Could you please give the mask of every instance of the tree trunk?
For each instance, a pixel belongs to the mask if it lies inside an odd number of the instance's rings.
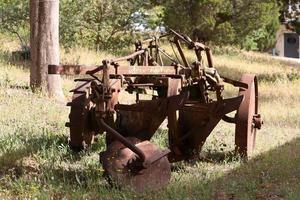
[[[37,81],[42,79],[38,78],[37,61],[37,48],[38,28],[38,4],[39,4],[38,0],[30,0],[30,55],[31,59],[30,76],[30,85],[33,90],[38,87],[39,84],[40,86],[40,83],[37,83],[39,82]]]
[[[48,64],[59,65],[59,0],[44,1],[44,0],[41,1],[35,0],[35,3],[32,3],[32,6],[38,2],[38,11],[36,12],[31,12],[31,17],[35,17],[36,13],[38,14],[38,22],[36,27],[35,22],[31,20],[32,24],[32,28],[33,33],[31,35],[33,40],[32,42],[33,46],[32,65],[32,77],[35,78],[36,76],[36,80],[33,79],[34,87],[39,88],[43,91],[48,91],[50,96],[54,97],[60,101],[64,101],[64,97],[62,89],[62,84],[60,75],[48,75]]]
[[[236,17],[237,11],[237,0],[232,0],[232,4],[234,19]]]

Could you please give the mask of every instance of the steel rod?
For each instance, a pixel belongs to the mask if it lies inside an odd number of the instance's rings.
[[[137,147],[134,145],[123,136],[115,130],[112,128],[101,118],[99,121],[100,121],[100,123],[107,132],[113,135],[113,137],[119,141],[136,154],[137,154],[139,158],[140,158],[142,162],[144,162],[146,158],[145,159],[145,154]]]

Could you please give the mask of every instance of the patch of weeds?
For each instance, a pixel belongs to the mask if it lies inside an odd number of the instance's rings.
[[[168,146],[168,130],[164,129],[158,129],[157,131],[151,139],[151,143],[152,142],[156,144],[162,148],[167,148]]]
[[[220,46],[214,46],[212,49],[214,55],[225,56],[237,56],[241,54],[241,50],[240,50],[237,48],[226,46],[228,47]]]
[[[12,81],[11,78],[10,78],[8,73],[5,73],[4,76],[5,77],[1,77],[0,75],[0,87],[9,87],[7,86],[11,85]]]
[[[289,73],[288,72],[287,77],[289,81],[293,81],[300,80],[300,73],[298,72],[291,72],[293,73]]]
[[[244,160],[241,156],[236,154],[235,151],[221,151],[211,150],[208,150],[201,152],[200,157],[201,160],[205,162],[214,163],[226,164],[235,163],[239,163],[243,161]]]
[[[283,81],[287,80],[288,81],[295,81],[300,79],[300,73],[296,72],[291,72],[289,73],[282,73],[266,74],[259,74],[258,76],[258,80],[261,82],[272,82]]]
[[[11,59],[11,53],[9,51],[0,49],[0,61],[8,63]]]

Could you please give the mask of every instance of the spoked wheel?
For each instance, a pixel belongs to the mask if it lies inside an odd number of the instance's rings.
[[[71,111],[69,117],[70,121],[69,125],[70,131],[70,139],[69,144],[71,149],[75,151],[80,151],[84,149],[86,145],[90,145],[92,142],[94,137],[94,133],[91,129],[90,121],[89,116],[92,106],[90,98],[90,91],[91,81],[78,81],[76,87],[73,91],[72,101],[69,105],[71,106]]]
[[[256,137],[256,129],[260,129],[262,124],[261,116],[258,113],[258,90],[257,79],[255,75],[250,74],[246,74],[242,76],[241,82],[248,84],[248,89],[240,88],[239,95],[244,95],[244,99],[241,104],[237,112],[236,119],[235,143],[236,147],[236,152],[243,157],[248,158],[252,151],[254,150]]]
[[[128,188],[132,189],[137,192],[154,191],[158,190],[162,188],[168,184],[171,176],[171,169],[170,164],[166,156],[159,159],[146,168],[142,167],[135,153],[133,153],[130,149],[126,148],[123,144],[117,141],[113,141],[108,147],[106,151],[101,153],[100,159],[102,164],[105,171],[105,174],[109,181],[113,186],[117,186],[123,188]],[[145,153],[146,158],[154,154],[161,153],[161,150],[155,145],[147,141],[140,142],[140,140],[136,138],[127,138]]]

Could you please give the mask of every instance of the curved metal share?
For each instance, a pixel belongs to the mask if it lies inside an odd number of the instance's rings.
[[[147,168],[141,167],[139,160],[136,159],[136,154],[129,149],[125,147],[125,145],[118,141],[114,141],[108,146],[106,151],[100,154],[100,161],[102,164],[104,170],[104,174],[108,179],[110,184],[118,187],[125,188],[129,188],[134,191],[140,193],[159,190],[163,188],[168,184],[171,177],[171,167],[169,162],[166,156],[160,158],[154,162],[150,164]],[[144,152],[146,156],[146,160],[151,160],[152,155],[158,155],[164,152],[157,146],[148,141],[141,142],[136,138],[125,138],[135,144]]]

